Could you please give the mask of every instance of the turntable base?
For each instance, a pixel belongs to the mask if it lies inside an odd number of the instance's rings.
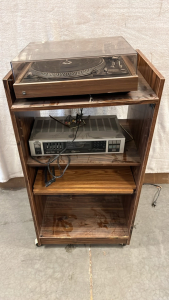
[[[131,66],[130,61],[121,57],[112,64],[112,58],[95,58],[93,59],[87,58],[75,60],[67,60],[57,61],[52,64],[51,62],[37,62],[28,64],[20,77],[15,81],[14,86],[15,93],[17,98],[46,97],[58,96],[75,95],[106,93],[125,92],[137,90],[138,80],[138,76],[133,73]]]

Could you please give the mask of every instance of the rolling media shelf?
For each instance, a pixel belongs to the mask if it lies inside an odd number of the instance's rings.
[[[89,168],[81,167],[75,168],[68,168],[63,177],[58,179],[51,185],[46,188],[44,182],[44,169],[38,169],[38,170],[34,185],[33,190],[34,195],[45,195],[68,194],[133,194],[136,187],[131,171],[130,167],[123,167],[99,168],[93,167]],[[59,176],[59,170],[55,168],[55,176]]]
[[[104,94],[88,96],[62,97],[58,97],[35,99],[16,99],[13,88],[13,81],[12,72],[9,72],[3,80],[12,121],[19,152],[26,183],[28,195],[33,217],[38,245],[51,244],[64,244],[71,243],[82,244],[86,243],[95,244],[103,243],[108,244],[129,244],[136,214],[146,166],[151,143],[157,116],[164,83],[164,78],[145,57],[138,49],[138,65],[139,85],[138,90],[127,94],[122,93],[116,94]],[[133,137],[132,141],[126,143],[124,153],[120,154],[92,155],[79,155],[71,156],[71,163],[64,176],[47,188],[44,186],[43,177],[44,169],[42,164],[40,165],[30,157],[28,142],[32,127],[37,111],[44,110],[68,109],[88,107],[117,106],[120,105],[128,105],[128,113],[127,120],[120,120],[120,123],[130,132]],[[60,165],[63,166],[67,163],[63,155]],[[43,162],[47,162],[47,157],[38,158]],[[58,165],[54,161],[53,166]]]

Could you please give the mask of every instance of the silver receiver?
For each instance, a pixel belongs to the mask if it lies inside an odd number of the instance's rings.
[[[85,125],[79,128],[74,142],[72,142],[76,132],[76,128],[72,129],[61,124],[64,123],[64,117],[56,118],[61,122],[58,122],[50,118],[44,117],[39,118],[35,118],[35,120],[32,132],[29,141],[31,156],[42,156],[55,155],[61,152],[66,148],[64,154],[94,154],[117,153],[123,153],[125,144],[125,138],[121,130],[117,117],[114,114],[109,116],[96,116],[84,117],[85,121]]]

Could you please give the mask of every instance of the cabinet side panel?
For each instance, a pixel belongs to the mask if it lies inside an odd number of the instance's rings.
[[[26,117],[22,118],[20,117],[16,117],[17,124],[20,137],[20,138],[22,145],[23,155],[26,163],[30,155],[30,151],[29,149],[28,142],[30,137],[34,122],[34,118],[32,117]]]
[[[29,151],[28,142],[32,129],[34,121],[34,119],[33,117],[29,117],[19,118],[15,116],[16,121],[19,135],[21,148],[22,150],[22,155],[26,164],[27,175],[28,175],[29,180],[28,184],[30,185],[31,189],[32,190],[36,175],[37,171],[36,168],[32,168],[27,165],[28,158],[30,154]],[[36,209],[36,214],[38,213]],[[25,179],[26,181],[26,178]]]
[[[9,108],[10,109],[12,105],[15,101],[15,95],[13,87],[14,80],[13,76],[12,71],[9,71],[5,77],[3,78],[3,82],[5,91],[8,104]]]
[[[135,195],[123,195],[122,202],[125,216],[127,225],[129,229],[130,219],[131,212],[133,208],[134,199]]]
[[[135,218],[139,200],[142,186],[146,167],[149,153],[153,135],[154,130],[157,116],[159,107],[159,103],[154,106],[148,105],[141,105],[141,107],[136,105],[129,107],[128,114],[129,122],[131,130],[140,154],[141,161],[141,165],[138,167],[131,167],[136,185],[136,192],[134,197],[133,206],[131,206],[131,211],[129,219],[129,225],[130,235],[132,232]],[[130,240],[128,240],[129,245]]]
[[[39,228],[41,228],[43,220],[45,207],[46,203],[46,196],[36,196],[34,197],[35,201],[35,204],[37,212],[37,219]]]
[[[145,105],[133,105],[129,106],[128,111],[128,121],[132,135],[136,144],[136,146],[140,156],[141,163],[143,162],[145,155],[145,151],[147,146],[148,140],[149,142],[150,130],[154,113],[154,105],[148,104]]]
[[[5,90],[8,104],[12,122],[14,131],[19,154],[24,175],[26,185],[30,204],[31,209],[35,227],[36,235],[38,242],[39,246],[41,243],[39,237],[39,233],[40,227],[39,229],[37,218],[36,209],[34,201],[34,196],[32,192],[32,187],[36,173],[36,172],[35,168],[30,168],[28,169],[26,162],[26,156],[25,156],[23,151],[24,147],[23,146],[23,142],[21,138],[21,134],[19,131],[19,129],[15,114],[11,112],[11,107],[13,102],[14,103],[16,99],[15,98],[13,87],[13,84],[12,75],[10,71],[5,77],[3,80]]]
[[[146,80],[150,86],[159,98],[160,99],[162,94],[163,88],[163,87],[165,80],[161,73],[156,69],[153,65],[144,55],[140,50],[137,50],[138,56],[138,69],[143,76]]]
[[[128,113],[129,124],[139,152],[141,160],[141,165],[138,167],[132,167],[133,174],[136,184],[136,192],[134,196],[133,204],[131,205],[130,212],[129,220],[130,238],[127,240],[129,245],[131,236],[137,209],[144,177],[150,149],[157,117],[164,84],[165,80],[161,74],[144,55],[140,50],[137,50],[138,56],[138,69],[139,71],[159,98],[159,102],[153,105],[135,105],[129,106]]]

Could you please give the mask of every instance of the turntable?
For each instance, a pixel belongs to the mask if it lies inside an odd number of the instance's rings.
[[[17,98],[45,97],[56,96],[91,94],[105,93],[124,92],[132,91],[137,89],[138,80],[137,71],[137,53],[128,43],[123,37],[106,38],[79,40],[45,42],[43,43],[30,43],[11,63],[11,65],[15,81],[14,86],[14,90]]]

